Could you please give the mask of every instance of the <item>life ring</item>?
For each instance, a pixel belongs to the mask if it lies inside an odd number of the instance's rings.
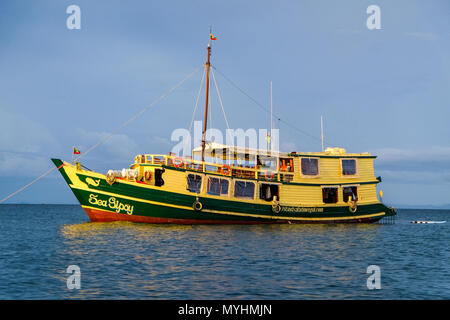
[[[184,164],[182,159],[183,158],[177,157],[173,159],[173,162],[174,166],[178,168],[183,166],[183,164]]]
[[[278,204],[273,204],[272,207],[272,211],[277,214],[281,211],[281,206],[277,203]]]
[[[150,180],[151,178],[151,171],[145,171],[144,176],[145,180]]]
[[[356,201],[349,201],[349,205],[350,204],[348,208],[348,209],[351,213],[355,213],[357,210],[357,205]]]
[[[193,209],[196,211],[201,211],[203,207],[202,203],[200,201],[196,200],[193,204]]]
[[[231,169],[229,165],[223,165],[221,168],[221,173],[224,175],[229,175],[229,174],[231,171]]]
[[[275,172],[271,171],[271,175],[270,179],[268,179],[268,172],[270,171],[265,171],[265,179],[267,180],[272,180],[274,177],[274,173]]]

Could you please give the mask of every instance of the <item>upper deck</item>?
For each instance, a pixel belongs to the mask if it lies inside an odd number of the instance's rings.
[[[377,157],[367,153],[348,153],[342,148],[329,148],[323,152],[292,153],[256,152],[247,149],[243,151],[231,150],[211,150],[207,158],[213,161],[205,161],[195,160],[190,157],[181,158],[174,155],[150,154],[139,155],[135,157],[135,161],[130,168],[135,169],[139,167],[156,166],[172,168],[178,170],[193,171],[213,175],[218,175],[237,178],[286,183],[292,183],[322,185],[357,183],[376,183],[373,167],[373,160]],[[195,148],[192,155],[195,156]]]

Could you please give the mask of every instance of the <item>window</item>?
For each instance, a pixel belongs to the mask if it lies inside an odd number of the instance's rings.
[[[187,177],[187,190],[191,192],[198,193],[200,193],[201,189],[202,177],[201,175],[192,174],[188,174]]]
[[[346,186],[348,187],[343,187],[343,200],[344,202],[348,202],[349,200],[356,201],[357,199],[357,187],[355,186]]]
[[[342,164],[342,174],[345,175],[356,175],[356,160],[354,159],[343,159],[341,160]]]
[[[288,172],[292,172],[294,171],[293,162],[293,158],[280,158],[279,165],[280,170],[283,171]]]
[[[234,196],[240,198],[244,198],[253,199],[254,197],[255,185],[253,182],[243,181],[235,181]]]
[[[323,202],[326,203],[337,203],[338,201],[338,188],[336,187],[324,187],[322,190],[323,198]]]
[[[274,184],[268,184],[262,183],[260,189],[260,199],[262,199],[266,201],[272,201],[274,198],[275,195],[279,201],[278,189],[279,191],[278,185]]]
[[[301,158],[301,167],[302,175],[307,175],[314,176],[319,174],[319,166],[318,162],[319,162],[317,158]]]
[[[226,179],[217,178],[209,177],[208,180],[207,189],[207,193],[211,195],[223,196],[227,196],[228,194],[229,181]]]

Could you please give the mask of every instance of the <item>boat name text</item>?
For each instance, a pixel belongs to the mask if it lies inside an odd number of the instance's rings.
[[[89,194],[89,203],[95,205],[112,209],[119,213],[124,210],[128,215],[132,215],[134,208],[132,205],[119,202],[115,197],[111,197],[107,200],[98,199],[98,195],[93,194]]]

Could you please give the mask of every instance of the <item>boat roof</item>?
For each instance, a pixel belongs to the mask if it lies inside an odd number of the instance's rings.
[[[213,142],[206,143],[205,152],[211,157],[226,159],[232,158],[236,159],[240,156],[244,155],[250,159],[250,156],[269,157],[320,157],[359,158],[375,158],[377,157],[367,152],[361,153],[347,153],[345,149],[336,147],[328,148],[321,152],[283,152],[271,150],[257,149],[226,145]],[[201,155],[202,151],[202,147],[200,146],[192,150],[192,156]]]
[[[212,142],[210,143],[206,143],[205,152],[212,157],[221,158],[236,158],[240,155],[254,156],[267,157],[289,157],[289,153],[271,150],[257,149],[233,146]],[[197,155],[202,153],[202,147],[200,146],[193,149],[192,152],[193,155]]]

